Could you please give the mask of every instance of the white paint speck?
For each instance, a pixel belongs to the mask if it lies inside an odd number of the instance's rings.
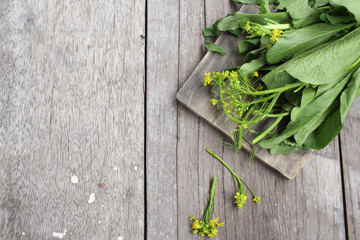
[[[63,229],[63,232],[53,232],[52,235],[53,237],[61,239],[64,238],[67,232],[67,230],[65,229]]]
[[[138,167],[136,166],[135,165],[134,170],[137,171]]]
[[[118,239],[119,240],[123,240],[123,237],[119,236]]]
[[[124,194],[123,196],[124,200],[126,197]]]
[[[103,203],[101,206],[102,207],[104,207]]]
[[[71,182],[74,184],[77,184],[79,181],[78,177],[75,175],[74,174],[71,178]]]
[[[25,232],[20,233],[24,236],[25,236]]]
[[[119,169],[116,167],[114,167],[114,170],[117,171]]]
[[[99,224],[101,224],[101,221],[98,221]]]
[[[90,204],[94,202],[95,200],[95,193],[91,193],[89,197],[88,202]]]

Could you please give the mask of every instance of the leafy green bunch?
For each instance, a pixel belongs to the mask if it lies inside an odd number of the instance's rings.
[[[240,147],[244,129],[255,134],[250,144],[257,144],[262,147],[268,149],[271,154],[287,154],[302,148],[319,150],[328,145],[338,134],[342,128],[344,120],[352,103],[360,93],[360,1],[356,0],[341,1],[337,0],[278,0],[274,1],[262,0],[238,0],[234,2],[249,4],[256,4],[260,10],[261,14],[249,14],[238,12],[226,16],[216,21],[214,25],[204,29],[204,35],[214,37],[226,32],[238,35],[246,34],[247,38],[240,40],[238,44],[239,52],[244,55],[244,64],[219,73],[207,73],[204,79],[204,85],[210,85],[215,96],[210,101],[225,113],[230,120],[238,124],[238,128],[232,133],[234,145]],[[277,11],[273,13],[270,10],[269,3],[277,5]],[[260,124],[268,127],[259,132],[255,126]]]

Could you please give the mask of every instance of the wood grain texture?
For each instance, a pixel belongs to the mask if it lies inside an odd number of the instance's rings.
[[[349,239],[360,239],[360,166],[359,162],[360,160],[360,150],[359,145],[360,141],[360,137],[357,130],[360,128],[360,98],[357,98],[354,102],[344,123],[344,127],[340,135],[341,143],[344,184],[345,198],[347,221]]]
[[[191,222],[188,218],[193,215],[201,218],[203,213],[207,207],[210,187],[213,178],[223,176],[223,169],[216,167],[216,162],[205,152],[205,148],[209,147],[215,151],[221,151],[222,147],[221,142],[217,139],[215,134],[221,136],[216,130],[180,105],[179,104],[178,117],[177,167],[177,183],[178,189],[177,193],[178,203],[178,234],[177,239],[200,239],[202,238],[191,233]],[[201,33],[209,17],[213,19],[221,17],[227,13],[235,10],[234,5],[226,1],[216,1],[216,8],[214,7],[214,1],[205,1],[205,4],[197,1],[180,0],[180,38],[179,47],[180,52],[179,61],[179,82],[181,87],[205,53],[203,42],[205,40]],[[223,211],[224,200],[221,195],[223,191],[223,184],[219,183],[216,188],[215,207],[216,213],[220,218],[226,214]],[[224,233],[226,232],[220,232],[217,239],[226,239]]]
[[[338,142],[334,141],[326,148],[319,152],[314,153],[304,168],[294,180],[289,181],[270,171],[267,166],[258,161],[253,161],[249,171],[248,166],[249,155],[243,151],[238,153],[224,148],[223,157],[249,185],[261,198],[261,205],[254,204],[249,197],[243,209],[239,210],[234,207],[233,200],[235,192],[234,181],[230,173],[225,170],[223,181],[225,192],[218,195],[225,197],[226,229],[226,239],[231,240],[249,239],[254,238],[262,240],[274,239],[278,240],[295,239],[307,239],[311,240],[318,239],[345,239],[345,230],[342,195],[340,164]]]
[[[221,147],[221,142],[215,135],[222,136],[207,123],[197,117],[179,105],[178,120],[177,166],[178,218],[178,239],[203,239],[191,233],[191,223],[188,219],[189,216],[194,215],[201,217],[206,207],[212,177],[218,176],[218,184],[216,190],[215,210],[218,217],[225,221],[225,226],[219,232],[218,239],[326,239],[345,239],[345,232],[342,199],[338,142],[336,141],[322,151],[312,155],[311,159],[296,179],[292,181],[287,181],[259,161],[252,161],[251,170],[247,170],[249,155],[245,150],[237,153]],[[192,34],[202,21],[199,16],[202,12],[189,13],[180,7],[180,25],[189,25],[188,21],[192,23],[191,28],[181,28],[180,35],[180,52],[179,73],[180,87],[191,73],[194,67],[187,64],[187,59],[201,59],[198,49],[202,49],[202,38],[200,44],[195,43],[202,36]],[[234,181],[229,172],[214,158],[205,152],[205,148],[209,148],[222,157],[245,179],[262,198],[260,206],[253,204],[250,197],[243,210],[236,209],[233,204],[235,191]],[[213,21],[229,12],[229,8],[221,15],[215,5],[221,9],[225,8],[222,1],[207,1],[205,5],[205,16]],[[200,7],[198,3],[185,1],[179,6]]]
[[[217,109],[211,104],[209,100],[211,97],[211,88],[203,86],[201,79],[203,79],[205,72],[215,72],[222,71],[227,68],[241,65],[242,61],[242,57],[237,50],[237,43],[240,38],[230,35],[221,35],[216,42],[228,55],[223,56],[219,54],[210,52],[204,57],[184,85],[177,94],[177,99],[188,108],[211,125],[220,131],[225,135],[229,137],[231,132],[237,128],[237,124],[230,122],[226,116],[222,111]],[[284,176],[289,179],[293,179],[299,172],[309,158],[312,151],[306,150],[299,150],[291,154],[279,156],[270,155],[266,149],[261,148],[257,148],[256,153],[256,157],[260,160],[278,171]],[[250,12],[257,12],[255,6],[244,6],[241,11]],[[247,151],[251,151],[251,146],[243,140],[243,146]],[[248,139],[252,139],[253,137],[248,131],[243,135]]]
[[[147,239],[177,239],[177,207],[176,162],[177,126],[177,106],[175,96],[178,86],[178,64],[179,52],[178,48],[179,34],[179,0],[173,0],[165,1],[161,0],[148,0],[147,21],[147,88],[146,101],[147,105],[146,109],[147,113],[146,120],[146,151],[147,217]]]
[[[51,233],[67,231],[65,239],[119,239],[142,239],[144,235],[144,94],[143,90],[145,43],[139,36],[145,32],[145,0],[125,1],[69,1],[8,0],[0,2],[0,77],[0,185],[0,239],[56,239]],[[73,174],[79,177],[79,183],[74,184],[69,180]],[[95,193],[96,200],[89,205],[88,200],[91,193]]]

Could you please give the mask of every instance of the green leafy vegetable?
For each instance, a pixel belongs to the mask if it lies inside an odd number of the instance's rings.
[[[212,52],[216,52],[222,54],[222,55],[226,55],[226,51],[225,53],[217,44],[211,42],[205,41],[205,45],[208,50]]]
[[[300,0],[279,0],[280,4],[279,5],[279,9],[284,9],[284,7],[289,14],[290,14],[292,18],[297,19],[306,18],[310,16],[316,12],[318,10],[309,6],[308,1]]]
[[[272,64],[279,62],[284,59],[288,59],[292,57],[296,54],[299,54],[327,41],[337,33],[342,30],[349,27],[344,25],[333,26],[329,24],[319,23],[320,24],[315,24],[296,30],[292,31],[288,31],[284,34],[282,36],[266,54],[266,58],[269,63]]]
[[[360,11],[360,1],[320,0],[279,0],[279,9],[284,9],[274,13],[269,12],[268,0],[236,0],[236,2],[257,4],[262,14],[248,14],[237,12],[220,19],[209,28],[214,35],[234,31],[247,33],[246,38],[239,41],[238,45],[239,53],[245,55],[243,65],[225,71],[206,75],[203,81],[205,86],[210,85],[211,90],[215,97],[210,100],[212,104],[223,111],[230,121],[239,125],[231,134],[232,138],[232,147],[240,148],[244,132],[249,131],[256,135],[250,140],[245,140],[253,145],[257,144],[261,147],[268,149],[271,154],[287,154],[302,148],[321,149],[330,143],[339,133],[343,127],[343,123],[352,103],[360,94],[360,29],[359,25]],[[267,127],[261,131],[255,127],[260,125]]]
[[[329,2],[333,5],[338,6],[342,6],[346,8],[353,14],[354,14],[356,21],[360,23],[360,1],[358,0],[330,0]]]

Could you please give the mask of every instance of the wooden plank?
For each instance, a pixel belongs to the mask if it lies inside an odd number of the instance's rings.
[[[190,112],[185,110],[183,106],[178,103],[178,117],[177,132],[178,136],[177,147],[177,200],[178,206],[177,217],[178,221],[177,225],[178,233],[176,239],[191,239],[192,236],[190,227],[191,223],[188,218],[194,214],[200,217],[200,209],[204,209],[203,198],[203,192],[199,193],[207,188],[200,185],[201,177],[198,170],[199,152],[199,146],[198,139],[200,132],[200,123],[199,118]],[[179,31],[179,62],[179,86],[182,86],[193,70],[205,53],[203,42],[204,38],[201,33],[205,20],[204,1],[180,0],[180,5],[179,14],[180,18]],[[205,185],[208,186],[208,181]]]
[[[177,239],[198,239],[197,236],[191,233],[191,223],[187,217],[194,215],[201,217],[207,206],[211,181],[215,176],[220,177],[223,175],[223,170],[215,165],[218,164],[205,152],[205,148],[209,147],[215,151],[221,151],[222,147],[221,142],[217,139],[215,134],[221,136],[216,130],[190,112],[185,109],[182,105],[178,105],[178,131],[177,154],[177,183],[178,189],[177,193],[178,201],[178,234]],[[179,84],[181,87],[205,53],[203,42],[202,28],[205,27],[205,21],[209,25],[217,18],[221,17],[227,13],[234,10],[233,5],[228,1],[206,1],[205,4],[200,1],[180,0],[180,36],[179,49],[180,53],[179,60]],[[222,219],[225,215],[221,206],[224,206],[224,199],[220,196],[223,191],[223,184],[219,183],[216,188],[216,199],[215,203],[216,213]],[[220,232],[217,239],[226,239],[224,233],[226,232]]]
[[[224,56],[214,53],[210,53],[206,54],[184,85],[177,94],[177,100],[183,104],[197,115],[206,121],[225,135],[229,137],[231,132],[238,127],[236,123],[229,123],[229,121],[223,112],[215,108],[209,101],[211,94],[209,87],[204,87],[201,82],[205,72],[217,72],[229,67],[238,66],[242,63],[242,58],[237,50],[237,43],[240,38],[229,35],[223,35],[218,38],[216,43],[228,54]],[[278,156],[270,155],[266,149],[258,148],[256,151],[256,157],[266,164],[277,170],[284,176],[289,179],[293,179],[299,172],[310,156],[312,151],[306,150],[300,150],[288,155]],[[255,12],[256,7],[252,6],[244,6],[242,11],[251,12]],[[251,152],[251,146],[243,140],[243,148]],[[254,137],[248,132],[244,135],[249,139]]]
[[[333,142],[329,147],[312,155],[311,160],[295,180],[287,181],[274,171],[270,171],[265,165],[257,161],[252,161],[251,170],[247,170],[249,154],[243,150],[238,153],[222,148],[220,140],[215,135],[222,136],[210,126],[179,105],[178,120],[177,166],[178,218],[178,239],[203,239],[191,233],[191,224],[187,218],[192,215],[201,216],[206,207],[211,181],[214,176],[218,176],[218,184],[216,190],[216,203],[215,210],[218,217],[225,221],[225,226],[219,230],[218,239],[297,239],[345,239],[345,232],[342,205],[338,141]],[[186,26],[180,29],[180,52],[179,73],[180,87],[194,69],[187,61],[194,61],[201,58],[199,51],[202,47],[202,34],[194,35],[202,21],[200,17],[201,12],[197,12],[182,14],[184,8],[180,7],[180,26]],[[233,205],[235,189],[233,179],[227,170],[222,167],[219,162],[205,152],[205,148],[209,148],[222,157],[256,190],[262,198],[260,206],[253,205],[250,198],[242,211],[237,209]],[[209,25],[218,18],[230,12],[229,8],[220,15],[218,9],[224,9],[224,1],[206,1],[205,10],[206,19],[212,20],[205,25]],[[187,6],[185,9],[200,7],[199,3],[181,0],[180,6]]]
[[[179,35],[179,0],[173,0],[166,1],[160,0],[148,0],[147,3],[148,8],[147,13],[147,94],[146,98],[147,104],[146,113],[146,168],[147,202],[147,239],[177,239],[177,205],[176,164],[177,124],[177,108],[175,96],[178,87]]]
[[[275,239],[345,239],[345,229],[342,194],[340,162],[338,142],[337,139],[320,152],[315,152],[294,181],[289,181],[276,174],[259,161],[253,161],[249,171],[248,166],[249,155],[243,151],[238,153],[225,149],[223,155],[224,160],[228,162],[234,169],[252,188],[261,198],[260,205],[253,204],[250,196],[242,210],[236,209],[233,204],[235,191],[234,181],[230,173],[225,169],[224,178],[218,180],[224,184],[224,192],[218,194],[226,199],[224,209],[225,214],[226,233],[227,240],[256,238],[260,240]]]
[[[360,141],[360,137],[357,131],[360,127],[360,97],[353,104],[344,123],[344,127],[340,135],[341,143],[343,171],[346,211],[348,234],[348,239],[360,239],[360,178],[359,174],[360,170],[360,166],[359,162],[360,158],[360,150],[359,145]]]
[[[0,53],[1,57],[0,72],[0,185],[0,239],[55,239],[65,235],[64,239],[142,239],[144,235],[144,95],[143,91],[145,43],[139,36],[145,32],[145,0],[125,1],[42,1],[32,0],[24,1],[10,0],[0,2]],[[72,183],[70,179],[74,174],[79,178],[79,183]],[[95,202],[88,203],[91,193],[95,193]]]

